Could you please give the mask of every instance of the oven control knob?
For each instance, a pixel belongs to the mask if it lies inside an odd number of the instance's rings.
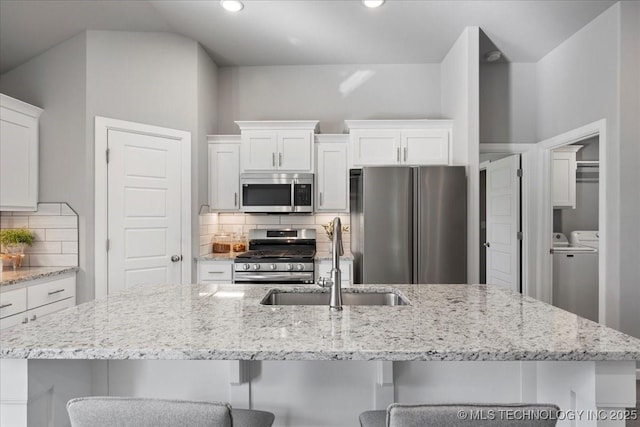
[[[254,264],[253,266],[253,270],[258,270],[260,269],[260,265],[258,264]]]
[[[293,270],[293,265],[291,264],[286,264],[286,270]]]
[[[304,270],[304,265],[302,264],[298,264],[296,267],[298,271],[300,271]]]
[[[250,265],[248,264],[243,264],[242,267],[243,270],[248,270],[250,269]]]
[[[270,267],[271,270],[276,270],[277,268],[276,264],[271,264]]]

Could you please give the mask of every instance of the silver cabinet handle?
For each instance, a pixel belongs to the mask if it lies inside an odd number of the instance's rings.
[[[490,246],[490,242],[484,242],[483,245],[484,247],[489,248]]]
[[[171,256],[170,260],[175,263],[175,262],[179,262],[180,261],[182,257],[178,255],[174,255],[172,256]]]
[[[321,192],[319,192],[319,206],[322,206],[323,204],[323,193]]]
[[[0,309],[6,308],[9,307],[13,305],[12,303],[5,303],[7,304],[0,305]]]
[[[399,164],[400,160],[400,149],[398,146],[397,151],[397,161]]]
[[[48,292],[48,294],[49,296],[63,292],[64,292],[65,289],[59,289],[57,290]]]
[[[405,163],[407,161],[407,157],[408,149],[407,147],[404,147],[403,152],[404,150],[404,159]]]
[[[282,166],[283,158],[283,157],[282,153],[279,153],[279,166]]]
[[[25,317],[21,323],[24,324],[28,323],[28,317]]]
[[[33,321],[35,321],[37,318],[38,317],[34,314],[31,318],[30,320]]]
[[[275,156],[275,152],[273,152],[272,155],[272,166],[275,167],[276,165]]]
[[[224,271],[208,271],[208,274],[224,274]]]
[[[237,206],[238,206],[238,194],[236,191],[234,194],[234,207]]]

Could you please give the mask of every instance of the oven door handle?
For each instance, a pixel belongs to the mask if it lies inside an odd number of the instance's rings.
[[[241,276],[237,274],[234,278],[234,282],[240,283],[238,282],[260,281],[267,280],[276,282],[277,281],[290,281],[309,280],[313,280],[313,273],[310,272],[306,274],[293,274],[289,273],[277,274],[278,273],[272,274],[258,274],[260,273],[252,274],[242,274]]]

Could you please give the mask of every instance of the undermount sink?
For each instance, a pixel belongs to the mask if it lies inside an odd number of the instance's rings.
[[[271,289],[259,304],[266,305],[329,305],[330,292],[306,291],[291,291],[279,289]],[[378,292],[374,291],[362,291],[354,292],[347,289],[342,291],[342,305],[349,305],[378,306],[395,306],[408,305],[408,301],[403,297],[395,292],[389,291]]]

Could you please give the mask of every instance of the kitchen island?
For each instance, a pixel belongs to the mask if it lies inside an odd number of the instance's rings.
[[[186,395],[170,395],[185,398],[207,396],[211,400],[227,400],[238,406],[251,406],[276,412],[276,425],[356,425],[358,411],[384,407],[393,401],[414,402],[455,401],[552,402],[569,411],[621,408],[635,405],[635,362],[640,359],[639,340],[536,300],[495,287],[480,285],[433,285],[353,286],[354,293],[366,289],[397,292],[410,303],[404,306],[346,306],[342,312],[332,314],[326,306],[267,306],[259,303],[273,286],[245,285],[159,285],[138,287],[56,313],[38,322],[5,330],[0,338],[2,363],[2,417],[10,416],[25,425],[28,412],[30,426],[38,413],[34,387],[53,381],[43,372],[69,369],[75,379],[67,386],[77,394],[162,394],[152,385],[138,383],[160,372],[176,383],[172,392],[180,389],[178,377],[200,376],[206,384],[216,384],[216,391],[193,392],[193,380],[185,380]],[[611,419],[599,420],[581,420],[578,425],[616,425]],[[343,403],[327,413],[328,392]],[[40,395],[57,387],[41,387]],[[571,420],[561,420],[560,425],[571,425]],[[313,285],[308,290],[323,291]]]

